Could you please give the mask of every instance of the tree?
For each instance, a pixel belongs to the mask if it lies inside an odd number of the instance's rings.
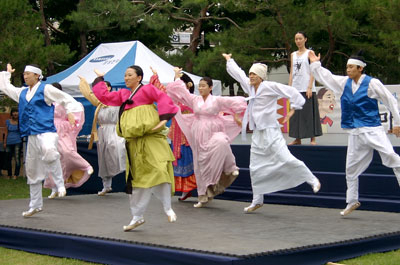
[[[46,47],[43,34],[39,30],[41,23],[39,14],[35,11],[27,0],[15,0],[13,1],[0,1],[0,10],[2,10],[2,15],[0,18],[0,22],[2,26],[0,37],[1,46],[0,47],[0,57],[2,61],[2,66],[4,70],[6,63],[10,62],[16,70],[14,75],[16,85],[21,85],[23,82],[21,77],[25,65],[32,63],[40,65],[42,69],[45,69],[49,62],[56,61],[63,62],[68,60],[72,55],[67,45],[63,44],[53,45]]]

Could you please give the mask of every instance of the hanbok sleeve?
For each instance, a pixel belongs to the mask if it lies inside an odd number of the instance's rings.
[[[173,117],[175,116],[179,109],[173,102],[171,98],[165,93],[161,92],[159,89],[152,85],[145,85],[143,93],[144,91],[145,95],[155,102],[157,103],[157,107],[160,119],[160,121],[165,120],[169,120]]]
[[[51,104],[56,103],[62,105],[65,109],[67,113],[79,112],[83,111],[83,106],[70,95],[58,89],[51,85],[47,84],[46,83],[44,90],[44,98],[47,104]]]
[[[400,118],[397,99],[393,96],[389,90],[382,84],[382,82],[375,78],[372,78],[369,85],[368,94],[371,98],[374,98],[383,102],[383,103],[389,110],[392,114],[393,118],[393,125],[396,126],[400,126]]]
[[[125,100],[123,99],[122,92],[124,90],[113,91],[111,92],[107,90],[107,88],[106,84],[103,80],[103,78],[96,78],[96,80],[94,81],[92,89],[94,94],[99,101],[108,106],[121,106],[122,104]]]
[[[236,114],[243,114],[247,108],[247,104],[245,98],[240,96],[230,97],[226,96],[222,96],[220,97],[216,97],[220,111],[224,112],[224,113],[233,115]]]
[[[19,102],[19,96],[23,88],[18,88],[13,86],[10,82],[11,75],[10,73],[6,71],[2,71],[1,73],[0,71],[0,90],[13,100],[17,102]]]
[[[310,68],[315,79],[322,84],[333,91],[336,94],[341,95],[343,92],[348,77],[346,76],[333,75],[329,70],[323,67],[322,67],[320,62],[314,62],[310,64]]]
[[[153,74],[155,75],[152,75],[150,79],[149,84],[151,84],[156,87],[161,91],[165,93],[166,93],[166,89],[164,85],[161,83],[157,74]]]
[[[100,102],[95,96],[90,86],[86,80],[87,79],[81,78],[79,85],[79,89],[81,93],[92,105],[97,107],[100,103]]]
[[[249,79],[246,75],[244,71],[240,68],[234,60],[235,59],[229,59],[227,62],[226,67],[228,74],[238,82],[239,82],[241,86],[245,93],[250,94],[250,84]]]
[[[272,93],[279,97],[281,97],[289,99],[292,108],[297,110],[302,109],[303,106],[305,102],[304,98],[297,89],[291,86],[285,85],[280,83],[269,81],[263,81],[263,85],[265,85],[269,88],[267,93]]]
[[[173,82],[168,84],[166,88],[168,96],[170,96],[172,100],[176,103],[181,103],[193,109],[193,102],[196,96],[190,93],[187,89],[185,83],[181,80],[177,80]]]
[[[226,97],[215,97],[220,111],[224,113],[218,117],[224,121],[225,132],[229,139],[229,143],[233,141],[241,131],[241,127],[235,120],[234,115],[237,114],[240,119],[243,119],[244,113],[247,107],[247,104],[245,98],[240,96],[232,97],[224,96]]]

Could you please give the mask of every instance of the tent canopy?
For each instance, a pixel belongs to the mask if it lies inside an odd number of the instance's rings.
[[[174,75],[173,66],[162,59],[154,53],[139,41],[131,41],[127,42],[122,42],[101,44],[81,60],[69,68],[55,75],[48,77],[46,83],[58,82],[62,85],[63,91],[75,97],[82,97],[78,87],[79,83],[79,76],[83,76],[90,84],[96,77],[94,71],[95,68],[105,73],[105,80],[109,81],[114,88],[125,88],[124,78],[125,70],[132,65],[139,65],[144,71],[143,83],[148,83],[152,74],[151,67],[157,71],[161,83],[166,85],[174,80]],[[217,80],[213,80],[214,85],[213,90],[213,95],[221,95],[222,92],[221,81]],[[188,73],[187,74],[191,77],[195,84],[196,90],[201,77]]]

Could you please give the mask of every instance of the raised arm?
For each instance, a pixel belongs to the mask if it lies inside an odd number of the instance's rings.
[[[79,112],[83,111],[83,106],[70,95],[60,90],[49,84],[46,84],[44,90],[44,95],[46,103],[49,104],[56,103],[62,105],[65,109],[67,113]]]
[[[297,110],[302,108],[305,102],[305,100],[303,96],[299,93],[297,89],[291,86],[285,85],[280,83],[268,81],[264,81],[263,83],[267,83],[266,85],[268,86],[270,90],[269,91],[279,97],[281,97],[286,98],[290,100],[291,108]]]
[[[150,68],[153,73],[153,74],[150,79],[149,83],[153,85],[163,92],[165,93],[166,91],[165,86],[160,82],[157,72],[154,68],[150,67]]]
[[[316,80],[325,86],[330,89],[335,93],[341,95],[343,92],[345,84],[348,78],[347,76],[343,76],[333,75],[330,71],[325,68],[321,66],[320,59],[320,53],[317,57],[312,49],[309,53],[309,58],[311,63],[310,66],[311,71]]]
[[[47,84],[44,89],[44,98],[47,104],[51,104],[56,103],[61,105],[65,108],[68,118],[69,121],[71,125],[75,125],[76,124],[75,117],[73,113],[79,112],[83,112],[84,110],[82,105],[71,96],[68,94],[58,89],[51,85]]]
[[[242,85],[241,86],[245,93],[250,94],[250,84],[249,79],[245,73],[237,64],[231,57],[231,54],[227,54],[223,53],[223,57],[226,59],[227,63],[226,62],[226,67],[228,74],[238,82]]]
[[[227,96],[218,96],[220,97],[215,97],[217,100],[220,111],[231,115],[238,114],[243,115],[247,107],[247,104],[245,98],[240,96],[231,97]]]
[[[101,77],[97,77],[93,83],[92,89],[94,94],[99,101],[104,104],[108,106],[121,106],[124,101],[124,99],[122,96],[124,89],[121,89],[117,91],[111,91],[113,92],[108,91],[107,87],[104,81],[104,79],[101,75]]]
[[[181,103],[193,109],[193,101],[196,96],[190,93],[187,89],[185,83],[181,80],[179,79],[169,84],[166,87],[166,89],[167,93],[175,103]]]
[[[98,106],[100,103],[101,102],[97,99],[85,78],[79,76],[80,80],[79,87],[81,94],[94,106]]]
[[[10,83],[11,74],[16,70],[12,68],[11,64],[7,64],[7,71],[0,72],[0,90],[13,100],[17,102],[19,102],[19,96],[23,88],[18,88],[14,86]]]

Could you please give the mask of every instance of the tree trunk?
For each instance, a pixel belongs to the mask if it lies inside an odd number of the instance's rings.
[[[44,35],[45,41],[45,47],[47,47],[51,46],[51,41],[49,32],[46,24],[46,20],[44,12],[44,5],[43,0],[39,0],[40,9],[41,25],[40,29]],[[49,58],[48,62],[47,71],[47,75],[51,75],[55,74],[55,68],[53,63]]]
[[[328,22],[327,26],[327,30],[329,37],[329,45],[328,50],[326,54],[322,59],[322,62],[324,62],[324,66],[327,68],[329,68],[334,50],[335,48],[335,41],[332,30],[332,29]],[[326,4],[324,1],[323,8],[324,12],[327,17],[331,16],[330,15],[326,8]]]
[[[333,53],[335,49],[335,40],[330,25],[328,25],[327,28],[328,33],[329,37],[329,47],[326,55],[323,59],[323,60],[325,63],[324,67],[329,68],[331,61]]]
[[[205,6],[200,12],[200,17],[195,21],[191,37],[191,42],[189,48],[189,50],[194,54],[192,55],[196,55],[197,51],[197,48],[200,43],[201,40],[202,26],[203,23],[202,18],[206,17],[207,9],[208,11],[208,6]],[[186,62],[185,67],[186,65],[186,70],[189,72],[193,72],[193,62],[191,58],[189,58]]]
[[[80,54],[79,58],[81,59],[87,55],[88,54],[87,41],[86,32],[82,31],[80,31]]]
[[[279,10],[275,9],[276,15],[276,19],[282,30],[283,39],[285,46],[285,48],[288,58],[290,58],[291,51],[291,47],[287,34],[284,24],[283,19]],[[290,60],[287,60],[286,64],[287,68],[287,71],[290,72],[291,63]]]
[[[87,40],[86,31],[82,29],[81,28],[79,32],[80,46],[80,52],[79,59],[81,59],[87,55],[88,53]],[[85,2],[85,0],[79,0],[78,9],[80,8],[84,8]]]

